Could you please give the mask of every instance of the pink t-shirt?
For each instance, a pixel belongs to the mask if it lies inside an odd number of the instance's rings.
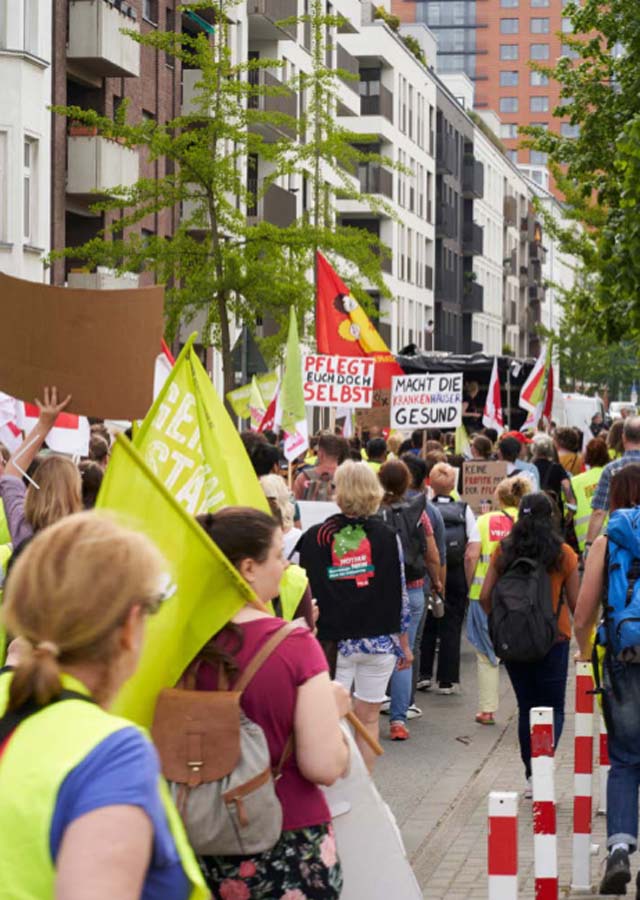
[[[329,669],[320,645],[308,629],[300,628],[288,635],[263,665],[243,693],[241,706],[247,716],[262,727],[268,743],[273,768],[278,765],[285,745],[293,730],[297,688],[316,675]],[[276,782],[276,791],[283,809],[283,830],[295,830],[329,822],[331,817],[324,796],[318,787],[307,780],[298,770],[294,749],[284,765],[281,778]],[[285,623],[277,617],[256,619],[239,625],[243,633],[242,647],[234,655],[241,671],[270,636]],[[217,673],[214,667],[204,662],[199,668],[196,687],[200,690],[215,690],[217,686]],[[237,642],[235,636],[224,633],[220,640],[220,647],[231,651]]]

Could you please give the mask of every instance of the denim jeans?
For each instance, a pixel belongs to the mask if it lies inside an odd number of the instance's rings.
[[[406,722],[408,707],[411,701],[412,687],[412,667],[402,670],[395,670],[390,681],[390,694],[391,698],[390,711],[390,721]],[[420,622],[423,614],[425,603],[424,591],[423,587],[408,589],[411,616],[408,635],[409,647],[413,647]]]
[[[608,738],[609,755],[611,766],[608,778],[607,793],[607,818],[608,848],[617,843],[628,843],[632,850],[636,850],[638,831],[638,796],[640,784],[640,664],[623,664],[616,660],[611,660],[604,666],[604,711],[609,731]]]
[[[564,712],[569,652],[569,641],[563,641],[554,645],[543,659],[535,662],[506,662],[506,668],[517,698],[519,714],[518,732],[521,755],[525,768],[526,778],[531,776],[530,709],[539,706],[553,707],[554,720],[554,749],[558,743],[564,726]]]

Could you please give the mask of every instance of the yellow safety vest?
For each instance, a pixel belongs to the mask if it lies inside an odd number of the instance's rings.
[[[580,551],[584,552],[589,522],[592,510],[591,505],[591,500],[599,482],[603,467],[593,467],[587,471],[571,478],[571,486],[576,499],[577,508],[574,519],[574,525]]]
[[[3,502],[0,500],[0,544],[9,544],[11,541],[11,537],[8,526]]]
[[[368,466],[377,474],[379,471],[382,465],[383,464],[377,461],[366,460]]]
[[[308,582],[308,578],[305,570],[301,567],[292,563],[287,568],[284,573],[280,583],[280,598],[282,610],[282,618],[288,621],[292,621],[296,610],[305,592]]]
[[[469,592],[469,600],[479,600],[482,586],[489,568],[490,560],[493,553],[500,541],[507,534],[498,534],[492,533],[491,524],[499,518],[506,516],[515,522],[517,518],[517,509],[513,507],[502,510],[492,511],[479,516],[477,522],[480,533],[481,545],[480,557],[476,566]]]
[[[108,736],[124,728],[133,727],[131,722],[111,715],[96,705],[79,699],[70,699],[53,704],[25,720],[10,738],[0,761],[0,829],[2,849],[0,856],[0,895],[23,900],[53,900],[55,893],[55,867],[50,852],[50,831],[58,792],[66,776],[84,760],[86,756]],[[210,896],[164,779],[160,776],[158,788],[171,832],[185,873],[191,885],[190,900],[207,900]],[[11,674],[0,675],[0,716],[6,711]],[[66,688],[88,695],[86,687],[74,678],[63,674],[63,683]]]
[[[4,580],[8,563],[12,555],[13,551],[12,544],[8,543],[0,545],[0,609],[2,605]],[[6,632],[0,619],[0,666],[4,664],[6,653]]]

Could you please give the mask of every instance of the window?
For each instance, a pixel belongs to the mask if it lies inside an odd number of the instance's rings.
[[[143,18],[147,21],[153,24],[157,24],[158,20],[158,0],[143,0]]]
[[[0,242],[7,242],[8,238],[7,229],[7,206],[8,184],[7,157],[7,149],[8,137],[6,131],[0,131]]]
[[[547,122],[533,122],[529,123],[531,127],[535,127],[543,129],[544,131],[548,131],[549,129],[549,123]]]
[[[567,18],[562,18],[562,33],[573,33],[573,27],[571,19]]]
[[[167,34],[175,31],[175,14],[173,9],[167,6],[166,11],[166,21],[165,26]],[[165,64],[167,68],[174,69],[175,63],[174,57],[170,52],[165,52]]]
[[[549,96],[531,96],[530,99],[530,112],[547,112],[549,109]]]
[[[519,49],[518,45],[508,44],[500,44],[500,60],[517,60],[519,55]]]
[[[550,30],[550,22],[549,18],[531,18],[530,23],[530,29],[531,33],[538,34],[548,34]]]
[[[509,113],[518,113],[518,97],[504,97],[500,99],[499,106],[500,112]]]
[[[549,59],[549,44],[531,44],[530,49],[530,58],[533,60],[544,60]]]
[[[579,55],[578,51],[569,45],[567,44],[562,44],[561,49],[561,55],[567,57],[571,59],[578,59]]]
[[[506,155],[507,153],[507,157],[511,162],[516,163],[518,162],[518,151],[516,150],[507,150]]]
[[[24,16],[23,20],[24,34],[23,48],[27,52],[37,56],[38,52],[37,15],[38,0],[24,0]]]
[[[518,71],[500,71],[500,86],[517,86],[519,83],[519,75]]]
[[[533,165],[547,165],[548,159],[547,153],[535,150],[530,150],[530,163]]]
[[[514,123],[501,123],[500,130],[500,137],[506,139],[512,139],[517,138],[518,134],[518,125]]]
[[[501,0],[500,5],[503,8],[517,8],[519,5],[519,0]]]
[[[531,0],[531,7],[536,8],[545,8],[550,6],[549,0]]]
[[[530,86],[537,87],[548,86],[549,82],[549,78],[546,74],[533,70],[530,73]]]
[[[564,121],[561,125],[561,136],[567,138],[575,138],[579,137],[580,131],[580,126],[571,124]]]
[[[23,239],[28,244],[33,244],[36,231],[35,222],[35,210],[37,209],[36,196],[37,183],[36,178],[37,154],[37,141],[30,138],[25,138],[23,148]]]
[[[500,30],[502,34],[517,34],[519,31],[519,18],[502,18],[500,21]]]

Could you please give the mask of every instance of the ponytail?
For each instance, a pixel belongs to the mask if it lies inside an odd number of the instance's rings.
[[[46,706],[61,694],[62,689],[61,674],[58,662],[59,651],[56,645],[48,641],[42,641],[35,647],[23,640],[20,650],[20,658],[14,670],[9,691],[8,710],[14,712],[29,703],[34,703],[39,707]]]

